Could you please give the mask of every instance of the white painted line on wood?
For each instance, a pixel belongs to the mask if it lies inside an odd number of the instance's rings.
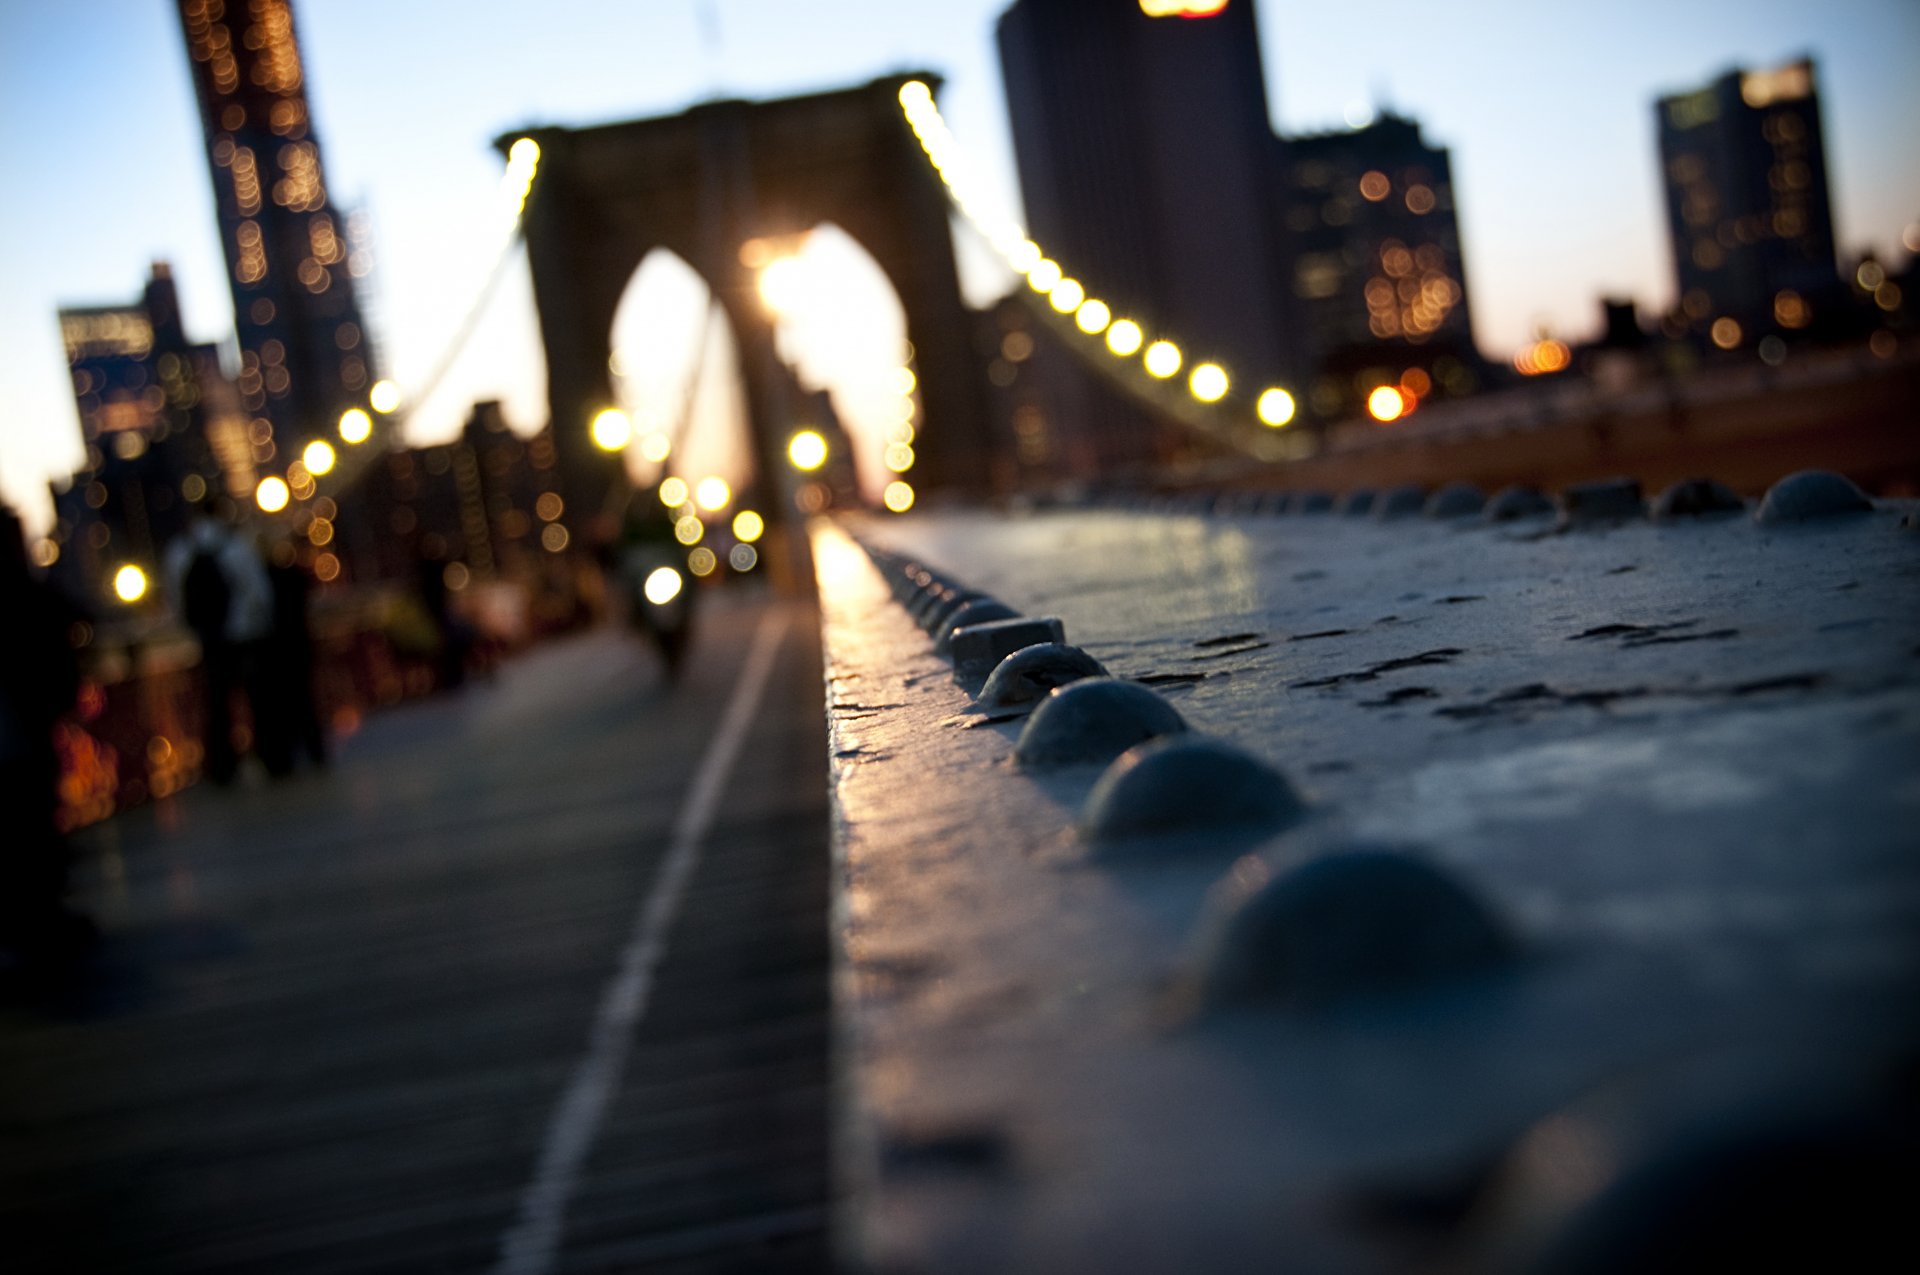
[[[645,1014],[656,968],[665,954],[668,934],[699,856],[701,843],[713,820],[728,777],[755,717],[789,620],[785,610],[773,610],[763,617],[717,732],[701,760],[671,832],[668,848],[620,957],[618,968],[602,995],[586,1051],[550,1121],[533,1178],[522,1195],[517,1222],[503,1235],[497,1275],[545,1275],[553,1269],[561,1240],[566,1206],[605,1112],[619,1086],[637,1025]]]

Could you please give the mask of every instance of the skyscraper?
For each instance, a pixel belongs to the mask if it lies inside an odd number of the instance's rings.
[[[1288,292],[1310,377],[1304,385],[1306,402],[1321,418],[1354,413],[1376,384],[1397,383],[1407,390],[1460,394],[1473,391],[1478,378],[1448,153],[1423,142],[1417,122],[1385,112],[1368,126],[1286,140],[1282,198],[1292,271]]]
[[[298,455],[303,442],[329,431],[346,408],[364,404],[375,373],[353,281],[368,268],[365,259],[351,250],[344,225],[330,202],[305,90],[303,69],[289,0],[178,0],[204,131],[241,352],[239,385],[245,407],[284,462]]]
[[[1271,214],[1275,149],[1251,0],[1177,6],[1192,15],[1148,16],[1171,6],[1112,0],[1017,0],[999,19],[997,37],[1028,224],[1035,240],[1071,274],[1153,334],[1172,336],[1196,357],[1216,357],[1249,382],[1286,372],[1287,344],[1277,303],[1281,270],[1274,251]]]
[[[167,543],[183,531],[192,503],[223,490],[230,498],[247,499],[253,487],[255,446],[235,389],[224,373],[214,344],[190,344],[181,325],[175,289],[167,263],[157,261],[141,298],[128,304],[62,308],[59,312],[86,452],[85,467],[53,491],[56,519],[49,541],[57,558],[51,563],[56,579],[77,597],[101,600],[114,567],[130,564],[152,572]]]
[[[1838,288],[1836,257],[1814,64],[1804,58],[1768,71],[1731,70],[1698,91],[1664,97],[1657,104],[1658,135],[1679,306],[1687,325],[1725,348],[1734,348],[1769,328],[1799,329],[1812,324],[1815,308]]]

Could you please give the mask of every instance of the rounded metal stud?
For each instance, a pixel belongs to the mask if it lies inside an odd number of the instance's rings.
[[[1441,868],[1402,849],[1356,845],[1276,873],[1266,860],[1250,855],[1234,867],[1216,897],[1203,948],[1200,991],[1203,1003],[1214,1006],[1263,1001],[1313,1009],[1357,998],[1402,992],[1489,970],[1514,959],[1519,946],[1504,924],[1478,899]]]
[[[1803,470],[1781,479],[1769,488],[1755,515],[1757,522],[1766,525],[1799,522],[1873,511],[1872,502],[1860,488],[1840,474],[1822,470]]]
[[[1427,495],[1425,488],[1415,484],[1403,484],[1387,490],[1376,503],[1374,516],[1381,520],[1395,519],[1419,514],[1425,506]]]
[[[1535,488],[1522,485],[1509,485],[1496,493],[1487,503],[1483,516],[1487,522],[1502,522],[1555,514],[1556,507],[1549,497]]]
[[[1487,502],[1479,488],[1469,483],[1461,482],[1450,482],[1435,491],[1426,501],[1423,512],[1426,517],[1432,519],[1450,519],[1471,517],[1480,513]]]
[[[1693,478],[1677,482],[1664,489],[1652,502],[1650,512],[1655,521],[1673,521],[1679,519],[1743,513],[1746,507],[1739,494],[1726,485],[1711,479]]]
[[[957,628],[994,620],[1018,618],[1019,614],[1015,609],[993,598],[982,596],[960,603],[930,621],[928,631],[935,635],[935,651],[944,657],[950,651],[952,633]]]
[[[1159,695],[1137,683],[1111,678],[1084,678],[1050,692],[1028,719],[1016,744],[1015,758],[1021,765],[1034,768],[1107,763],[1132,746],[1153,738],[1184,733],[1188,728],[1180,714]]]
[[[1243,828],[1275,832],[1301,820],[1307,805],[1285,776],[1246,750],[1216,739],[1185,735],[1152,740],[1129,749],[1111,763],[1091,791],[1080,822],[1083,835],[1098,846],[1163,833]]]
[[[1085,678],[1108,676],[1107,671],[1098,661],[1077,646],[1050,642],[1027,646],[1006,656],[990,674],[977,700],[987,707],[1008,707],[1040,700],[1054,689]]]
[[[1621,477],[1571,485],[1562,492],[1561,506],[1564,520],[1570,525],[1586,525],[1633,520],[1646,516],[1641,486],[1637,480]]]
[[[1064,624],[1056,617],[1031,618],[1017,617],[955,627],[950,633],[949,650],[959,677],[969,682],[985,679],[1004,658],[1023,648],[1034,645],[1064,643]]]

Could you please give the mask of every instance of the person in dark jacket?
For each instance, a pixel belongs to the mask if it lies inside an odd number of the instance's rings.
[[[69,635],[84,618],[78,608],[29,569],[19,518],[0,506],[0,828],[0,946],[31,959],[72,948],[92,927],[66,905],[70,852],[58,823],[60,764],[55,738],[57,720],[74,706],[80,683],[80,667]]]

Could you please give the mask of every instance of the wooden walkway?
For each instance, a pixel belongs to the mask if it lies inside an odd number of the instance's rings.
[[[106,931],[94,964],[72,987],[0,1001],[0,1269],[26,1271],[812,1271],[826,1268],[828,979],[826,766],[816,621],[810,608],[741,597],[710,606],[684,681],[666,688],[645,649],[611,631],[559,641],[510,664],[495,682],[372,718],[325,773],[222,792],[203,787],[87,834],[82,897]],[[759,636],[771,664],[692,854],[678,906],[663,918],[647,911],[727,712]],[[503,1241],[543,1209],[559,1204],[548,1244],[502,1265]],[[651,960],[633,1005],[635,956]],[[624,997],[618,1031],[595,1030]],[[640,952],[650,926],[665,946]]]

